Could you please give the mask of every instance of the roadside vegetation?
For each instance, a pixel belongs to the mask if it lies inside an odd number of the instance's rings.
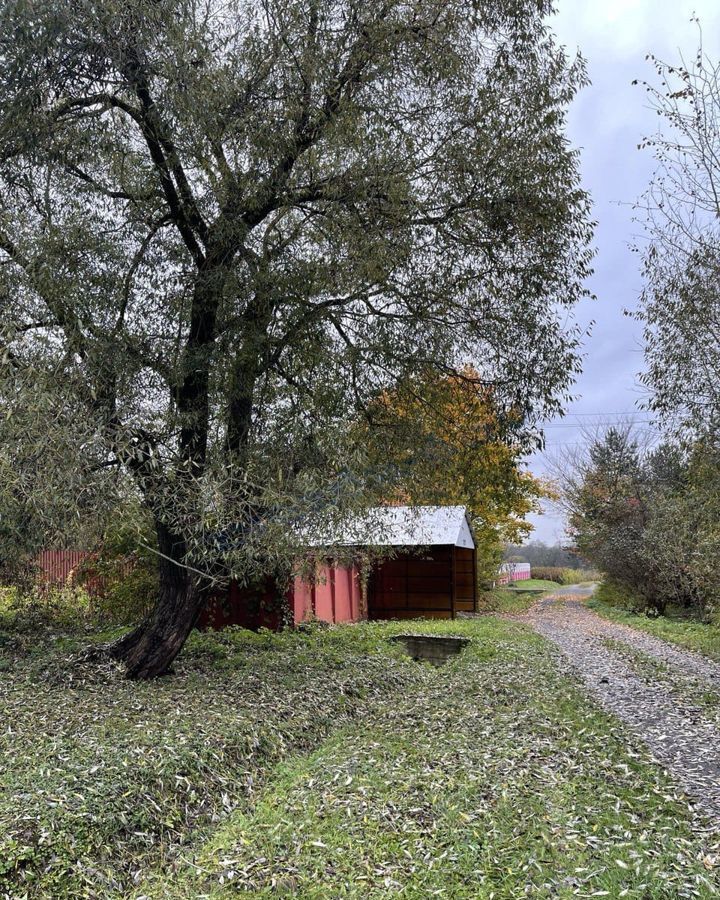
[[[478,596],[478,612],[489,614],[507,614],[511,615],[523,613],[537,600],[537,594],[531,593],[520,593],[506,586],[499,586],[491,590],[481,591]]]
[[[720,610],[720,580],[716,563],[720,544],[720,492],[720,445],[710,434],[686,446],[669,440],[645,448],[630,426],[622,426],[592,437],[563,467],[563,497],[571,530],[581,554],[604,572],[606,580],[640,607],[657,615],[676,610],[705,621],[712,621]]]
[[[565,464],[563,497],[572,530],[580,552],[604,571],[603,583],[588,604],[597,613],[720,660],[720,584],[717,567],[720,511],[720,495],[717,488],[720,471],[720,453],[715,438],[706,437],[688,446],[668,442],[646,449],[629,427],[609,429],[604,435],[592,436],[570,465]]]
[[[720,62],[706,54],[701,43],[696,50],[669,64],[650,55],[655,80],[642,83],[646,97],[658,116],[659,129],[641,145],[655,157],[656,170],[648,189],[636,204],[646,229],[637,249],[642,262],[644,286],[634,315],[643,325],[645,367],[638,377],[647,390],[642,405],[650,419],[635,429],[629,423],[587,434],[585,442],[556,459],[556,477],[578,553],[605,572],[606,584],[594,603],[604,614],[629,617],[616,609],[626,607],[652,616],[629,619],[640,628],[715,656],[720,615],[720,375],[720,280],[719,178],[720,140]]]
[[[272,634],[233,629],[215,634],[194,634],[173,675],[152,684],[127,682],[118,666],[90,667],[75,659],[79,639],[53,631],[44,641],[5,631],[0,638],[0,717],[6,724],[0,742],[0,896],[38,898],[203,898],[249,893],[255,896],[341,897],[438,896],[489,898],[597,896],[670,898],[714,895],[717,850],[658,767],[562,673],[548,644],[518,624],[487,618],[452,622],[356,625]],[[403,630],[471,637],[469,649],[440,670],[413,662],[386,638]]]
[[[588,606],[604,617],[643,631],[685,648],[699,652],[715,660],[720,662],[720,626],[716,623],[704,622],[680,608],[668,608],[663,616],[650,615],[644,610],[641,598],[635,597],[613,584],[603,583],[592,598],[586,602]]]
[[[595,569],[585,568],[555,567],[533,566],[531,570],[532,579],[551,582],[554,586],[561,585],[583,584],[587,583],[600,581],[602,577],[601,573]]]

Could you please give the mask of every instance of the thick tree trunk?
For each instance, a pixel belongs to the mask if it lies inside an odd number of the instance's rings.
[[[161,554],[159,567],[160,583],[157,601],[152,611],[145,621],[114,643],[104,648],[106,654],[125,664],[128,678],[142,680],[166,674],[189,636],[207,599],[207,586],[201,584],[183,565],[185,547],[183,541],[176,538],[160,523],[156,523],[158,542]]]
[[[180,573],[178,577],[161,584],[158,600],[151,615],[141,628],[140,633],[134,637],[124,657],[127,677],[133,679],[149,679],[167,673],[191,632],[205,603],[205,592],[186,574]]]
[[[120,661],[124,660],[141,638],[144,630],[144,622],[120,638],[103,648],[104,654],[109,656],[114,659]]]

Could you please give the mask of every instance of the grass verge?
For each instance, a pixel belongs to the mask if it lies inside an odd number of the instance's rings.
[[[500,586],[480,594],[478,605],[481,612],[505,614],[519,614],[528,610],[537,599],[544,594],[560,589],[560,585],[554,582],[535,579],[517,583],[513,586]]]
[[[545,579],[538,579],[533,578],[522,581],[516,582],[511,586],[511,590],[522,591],[527,590],[552,592],[561,589],[562,585],[557,582]]]
[[[717,851],[658,767],[559,670],[549,645],[520,625],[489,617],[455,622],[358,625],[275,635],[233,631],[193,637],[175,675],[152,684],[129,684],[113,669],[71,665],[72,643],[61,639],[32,645],[10,638],[0,649],[7,664],[0,690],[0,797],[0,897],[185,898],[282,895],[305,898],[492,898],[593,896],[663,898],[714,896]],[[473,639],[467,650],[441,670],[410,661],[387,636],[404,631],[463,634]]]
[[[537,595],[531,594],[522,594],[505,587],[498,587],[481,593],[478,600],[478,611],[488,614],[504,614],[513,615],[520,614],[528,610],[533,603],[537,599]]]
[[[586,602],[588,606],[601,616],[648,633],[687,649],[699,652],[715,660],[720,662],[720,626],[677,615],[670,614],[653,618],[641,613],[635,612],[617,605],[617,600],[612,588],[603,584],[598,589],[593,597]]]

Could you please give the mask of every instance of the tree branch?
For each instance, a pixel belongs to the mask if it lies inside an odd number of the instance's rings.
[[[78,315],[48,289],[48,284],[44,283],[44,274],[33,261],[25,257],[8,235],[0,231],[0,250],[4,251],[25,273],[34,289],[43,300],[65,334],[71,351],[75,353],[81,358],[86,358],[87,352],[86,341]]]
[[[120,309],[115,327],[116,332],[123,323],[129,300],[133,277],[142,263],[145,254],[153,239],[160,229],[172,221],[170,215],[164,215],[151,225],[148,233],[143,240],[135,255],[125,276],[123,284],[123,291]]]
[[[135,122],[144,138],[160,180],[163,193],[170,209],[171,216],[195,262],[198,267],[204,264],[205,256],[195,234],[196,228],[203,242],[208,240],[208,229],[200,214],[174,144],[170,138],[150,93],[149,87],[135,55],[130,52],[129,57],[135,61],[126,74],[140,101],[139,109],[115,94],[100,92],[83,97],[66,100],[51,111],[51,118],[58,120],[71,111],[100,105],[121,110]],[[177,189],[173,179],[174,175],[178,181]]]

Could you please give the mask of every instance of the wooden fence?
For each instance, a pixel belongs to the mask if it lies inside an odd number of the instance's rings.
[[[34,560],[37,573],[36,579],[39,586],[45,589],[68,586],[76,583],[76,575],[80,574],[80,568],[92,554],[86,550],[42,550]],[[83,572],[82,585],[89,594],[99,597],[103,595],[108,586],[107,578],[94,572],[91,563],[87,570]],[[120,575],[129,575],[136,565],[132,559],[127,559],[118,565],[117,570]]]
[[[47,586],[64,586],[73,581],[74,574],[90,554],[83,550],[42,550],[35,560],[35,564],[38,570],[38,582]]]

